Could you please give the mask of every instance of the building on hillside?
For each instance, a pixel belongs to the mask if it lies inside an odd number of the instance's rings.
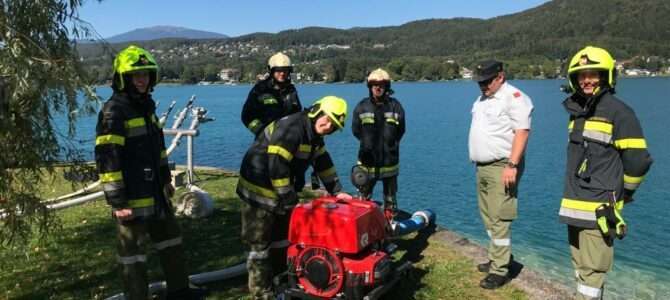
[[[240,77],[240,73],[241,74],[239,69],[229,68],[222,68],[218,74],[221,81],[230,82],[235,82],[239,81]]]
[[[473,74],[472,70],[468,69],[469,68],[462,67],[459,73],[463,79],[471,79],[473,75]]]

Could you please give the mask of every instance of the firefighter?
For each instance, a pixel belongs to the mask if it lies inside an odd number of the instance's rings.
[[[279,52],[270,57],[268,61],[268,70],[270,75],[265,79],[258,82],[251,90],[243,107],[241,118],[243,123],[254,135],[258,135],[268,124],[278,119],[293,113],[299,112],[303,109],[298,97],[297,91],[291,81],[291,73],[293,70],[289,57],[283,53]]]
[[[481,288],[494,289],[501,287],[509,281],[508,273],[512,260],[511,224],[517,217],[517,193],[524,168],[524,155],[530,132],[533,105],[530,97],[506,81],[502,61],[488,60],[478,64],[474,78],[482,93],[472,105],[472,120],[469,135],[469,159],[476,164],[476,177],[479,212],[490,239],[488,250],[488,262],[478,265],[478,270],[489,274],[480,283]]]
[[[370,198],[377,180],[381,179],[383,183],[384,207],[386,211],[395,214],[397,209],[396,193],[397,189],[397,179],[399,171],[399,145],[405,131],[405,114],[401,103],[395,98],[390,96],[394,93],[391,89],[391,79],[388,73],[382,69],[376,69],[369,74],[367,81],[369,96],[361,100],[353,111],[352,128],[353,135],[360,141],[358,156],[358,163],[368,175],[369,183],[361,189],[361,193],[364,198]]]
[[[273,299],[272,277],[286,270],[286,252],[288,245],[288,224],[291,211],[298,201],[297,192],[301,191],[303,186],[294,182],[295,175],[303,176],[309,165],[313,167],[329,193],[341,196],[349,196],[341,192],[342,188],[331,158],[325,148],[324,136],[342,128],[346,119],[347,103],[343,99],[333,96],[327,96],[315,102],[309,110],[292,114],[268,124],[246,153],[240,171],[240,177],[236,191],[242,201],[242,239],[251,247],[247,262],[249,290],[253,299]]]
[[[568,66],[568,83],[572,94],[562,103],[569,114],[569,134],[564,191],[559,214],[560,222],[566,224],[577,285],[577,299],[602,299],[606,274],[613,266],[613,242],[615,237],[623,238],[627,229],[621,213],[625,203],[631,203],[634,193],[641,183],[652,162],[640,124],[633,110],[615,96],[616,72],[614,59],[605,49],[589,46],[575,53]]]
[[[155,113],[155,105],[151,93],[157,82],[158,65],[152,55],[144,49],[134,46],[129,46],[118,54],[114,61],[113,94],[100,111],[96,128],[95,157],[106,200],[112,209],[112,216],[116,220],[118,249],[118,261],[121,266],[126,299],[148,299],[147,258],[145,248],[148,236],[159,253],[160,261],[167,283],[168,299],[198,299],[202,296],[199,291],[190,289],[180,229],[174,217],[169,199],[173,194],[163,134]]]

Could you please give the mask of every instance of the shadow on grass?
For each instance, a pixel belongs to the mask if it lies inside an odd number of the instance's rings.
[[[429,239],[432,234],[435,233],[436,227],[432,225],[421,230],[411,239],[399,239],[394,241],[400,251],[405,251],[396,264],[399,265],[407,261],[416,264],[424,259],[423,251],[429,246]],[[407,277],[400,280],[396,286],[391,289],[382,299],[415,299],[416,292],[426,286],[421,279],[429,272],[426,270],[412,266],[406,275]],[[401,215],[401,218],[408,218],[408,216]]]

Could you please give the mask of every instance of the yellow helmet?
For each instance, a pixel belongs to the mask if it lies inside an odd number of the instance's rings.
[[[124,82],[123,75],[138,71],[145,70],[150,72],[153,80],[151,86],[155,85],[158,70],[158,66],[154,58],[151,53],[139,47],[131,45],[126,48],[117,54],[114,60],[113,66],[115,74],[118,74],[119,78],[120,89],[123,89]]]
[[[578,86],[577,82],[577,75],[580,71],[587,70],[596,70],[606,74],[608,85],[612,88],[614,88],[616,81],[615,59],[604,49],[592,46],[587,46],[576,53],[571,60],[568,66],[568,79],[571,90],[576,91]]]
[[[287,68],[292,69],[290,58],[286,55],[280,52],[278,52],[269,58],[268,63],[268,68],[271,70],[275,68]]]
[[[325,114],[334,122],[338,129],[342,129],[346,120],[347,110],[347,102],[343,99],[339,97],[335,96],[326,96],[314,102],[310,110],[307,117],[313,118],[317,117],[321,113]]]

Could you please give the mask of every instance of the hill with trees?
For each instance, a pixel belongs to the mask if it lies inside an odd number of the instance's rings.
[[[420,20],[396,26],[342,29],[315,27],[283,31],[275,34],[257,33],[227,39],[201,40],[169,39],[139,43],[156,54],[163,67],[164,79],[191,82],[216,78],[223,68],[232,69],[240,81],[254,81],[257,74],[264,72],[265,61],[273,52],[283,51],[291,56],[302,81],[362,81],[369,70],[380,66],[389,69],[395,78],[402,80],[441,80],[462,77],[463,67],[470,68],[479,60],[493,57],[507,62],[510,75],[523,78],[551,78],[561,75],[564,62],[570,55],[586,45],[597,45],[609,49],[620,62],[625,61],[631,66],[648,68],[652,71],[667,71],[670,55],[670,24],[665,20],[670,13],[670,2],[665,0],[592,0],[587,3],[577,0],[555,0],[521,12],[489,19],[461,18]],[[82,45],[79,50],[86,62],[96,72],[98,81],[109,78],[109,67],[112,55],[126,44],[114,44],[106,48],[94,45]]]

